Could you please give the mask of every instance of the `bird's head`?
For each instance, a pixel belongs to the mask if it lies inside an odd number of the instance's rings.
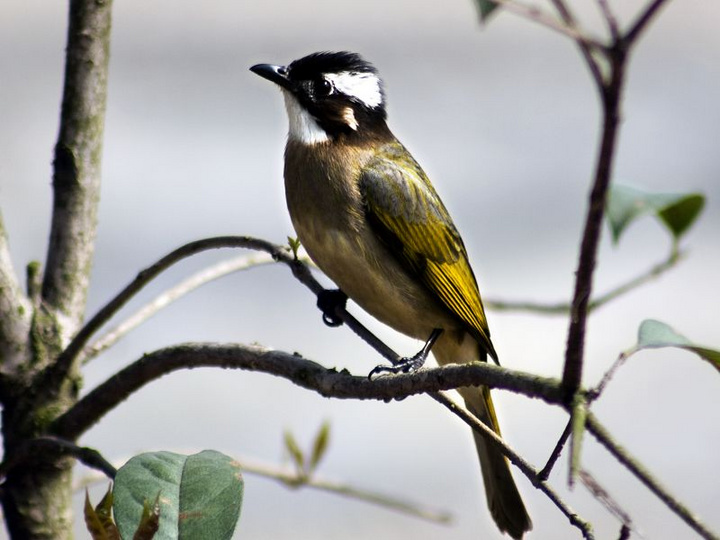
[[[256,74],[277,84],[283,90],[289,121],[289,138],[307,144],[324,143],[342,137],[360,137],[387,130],[384,92],[382,82],[375,68],[357,54],[348,52],[320,52],[303,57],[285,66],[258,63],[249,69]]]

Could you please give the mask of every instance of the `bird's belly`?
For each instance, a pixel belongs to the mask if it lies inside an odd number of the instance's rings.
[[[349,297],[374,317],[398,331],[421,340],[427,339],[434,328],[454,328],[458,325],[436,298],[420,283],[407,272],[384,245],[380,243],[369,228],[349,234],[332,229],[295,226],[301,242],[314,262]]]

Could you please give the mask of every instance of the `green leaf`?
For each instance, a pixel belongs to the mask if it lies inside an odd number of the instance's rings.
[[[153,540],[159,528],[160,520],[160,494],[159,491],[155,499],[152,503],[146,498],[143,502],[143,508],[141,518],[133,537],[133,540]]]
[[[301,245],[299,238],[295,237],[293,237],[287,236],[288,244],[293,254],[294,259],[297,260],[298,258],[298,250],[300,249]]]
[[[285,446],[296,468],[298,475],[302,476],[306,476],[307,474],[304,455],[297,442],[293,434],[287,429],[284,434],[284,440]]]
[[[310,460],[309,467],[310,471],[315,470],[325,453],[329,444],[330,424],[328,421],[324,421],[314,441],[312,454]]]
[[[720,351],[695,344],[666,324],[656,320],[649,319],[642,322],[639,328],[638,335],[638,342],[633,352],[640,350],[651,348],[672,347],[681,348],[696,353],[720,371]]]
[[[112,487],[111,484],[103,498],[97,506],[93,508],[90,501],[88,492],[86,488],[86,496],[84,508],[84,516],[87,530],[89,531],[93,540],[120,540],[119,532],[112,519]]]
[[[499,6],[497,3],[491,0],[474,0],[474,4],[475,4],[478,10],[480,17],[481,22],[486,23],[489,17]]]
[[[667,227],[676,243],[696,220],[704,206],[705,200],[704,195],[696,193],[681,194],[663,193],[651,193],[630,186],[615,184],[611,188],[608,194],[606,209],[607,218],[612,234],[613,242],[617,243],[621,235],[630,223],[639,217],[648,214],[652,214]]]
[[[218,539],[230,539],[240,515],[243,495],[243,480],[237,463],[233,459],[218,452],[207,450],[197,454],[186,456],[169,452],[158,452],[142,454],[133,458],[118,470],[115,480],[113,509],[122,538],[131,538],[136,531],[148,499],[157,496],[159,516],[159,528],[153,538],[160,540],[180,539],[189,540],[209,538]]]

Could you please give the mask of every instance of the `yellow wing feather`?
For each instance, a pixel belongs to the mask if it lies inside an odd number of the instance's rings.
[[[487,322],[477,284],[469,262],[463,242],[442,202],[418,164],[400,143],[392,143],[384,147],[380,153],[368,163],[361,173],[360,186],[365,201],[368,218],[378,234],[409,271],[417,276],[426,287],[454,314],[459,318],[493,358],[498,359],[489,335]]]

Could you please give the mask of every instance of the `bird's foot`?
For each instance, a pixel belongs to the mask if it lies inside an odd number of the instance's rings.
[[[325,289],[318,294],[317,305],[322,312],[322,320],[327,326],[334,327],[342,326],[343,320],[335,313],[338,308],[345,308],[348,296],[339,289]]]
[[[433,346],[442,333],[444,329],[435,328],[432,332],[429,338],[418,353],[411,357],[403,357],[391,366],[379,365],[372,369],[368,376],[371,380],[373,376],[382,373],[390,373],[394,374],[401,373],[410,373],[415,371],[423,366]]]

